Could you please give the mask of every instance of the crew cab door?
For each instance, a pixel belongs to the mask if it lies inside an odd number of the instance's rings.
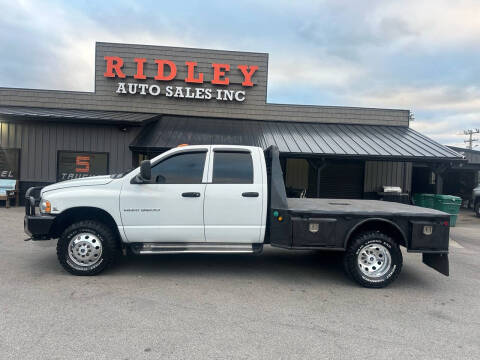
[[[207,242],[230,243],[255,243],[262,242],[265,229],[266,193],[266,178],[264,183],[263,174],[264,160],[260,153],[261,149],[240,147],[212,146],[209,176],[205,194],[204,216],[205,222],[205,236]]]
[[[151,183],[139,184],[132,184],[129,180],[124,183],[120,197],[120,209],[125,235],[129,242],[205,242],[204,229],[204,200],[207,171],[208,146],[199,149],[178,150],[152,163],[151,173],[152,177]]]

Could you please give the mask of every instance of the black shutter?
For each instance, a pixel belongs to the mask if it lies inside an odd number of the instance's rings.
[[[365,166],[363,161],[355,161],[340,160],[336,161],[329,161],[325,167],[320,171],[320,189],[319,198],[335,198],[358,199],[363,198],[364,182],[364,170]]]

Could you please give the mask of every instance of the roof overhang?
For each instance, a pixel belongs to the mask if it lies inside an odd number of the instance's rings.
[[[6,106],[0,106],[0,119],[19,121],[23,120],[34,121],[40,120],[47,121],[62,121],[71,122],[94,123],[100,123],[140,125],[159,116],[158,114],[139,113],[131,112],[98,111],[92,110],[65,109],[53,108],[26,107]]]
[[[258,146],[265,149],[271,145],[276,145],[281,153],[305,157],[314,156],[396,161],[449,162],[460,162],[465,161],[462,155],[407,127],[393,126],[341,124],[309,123],[278,121],[261,121],[169,116],[163,116],[161,119],[146,126],[129,147],[134,151],[160,151],[185,143],[192,145],[205,144],[221,144]]]

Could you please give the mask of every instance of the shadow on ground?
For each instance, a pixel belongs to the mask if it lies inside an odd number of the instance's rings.
[[[298,282],[320,283],[343,286],[358,286],[345,275],[342,261],[344,252],[328,251],[291,251],[267,246],[263,253],[257,255],[251,254],[178,254],[136,255],[130,254],[120,257],[114,266],[102,273],[101,277],[115,276],[124,279],[136,277],[149,278],[177,279],[184,280],[193,277],[214,280],[221,280],[228,279],[233,282],[245,280],[270,279],[283,284],[294,284]],[[42,252],[25,263],[26,269],[37,276],[42,276],[48,274],[55,274],[61,276],[71,276],[61,268],[56,258],[54,243],[38,245],[44,247]],[[431,284],[428,279],[423,277],[419,268],[428,271],[434,270],[424,268],[419,255],[415,261],[403,266],[402,275],[389,287],[429,288]]]

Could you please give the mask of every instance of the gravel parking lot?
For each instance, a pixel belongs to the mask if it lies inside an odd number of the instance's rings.
[[[67,274],[57,262],[54,241],[40,242],[23,242],[23,208],[1,209],[0,216],[0,359],[223,359],[227,358],[296,359],[315,358],[480,359],[480,219],[476,219],[471,212],[463,212],[456,228],[451,232],[451,276],[447,278],[422,264],[420,254],[404,254],[404,267],[400,278],[390,287],[380,290],[364,289],[346,279],[342,271],[340,253],[294,252],[268,248],[262,256],[242,255],[170,255],[122,258],[117,266],[97,277],[77,277]]]

